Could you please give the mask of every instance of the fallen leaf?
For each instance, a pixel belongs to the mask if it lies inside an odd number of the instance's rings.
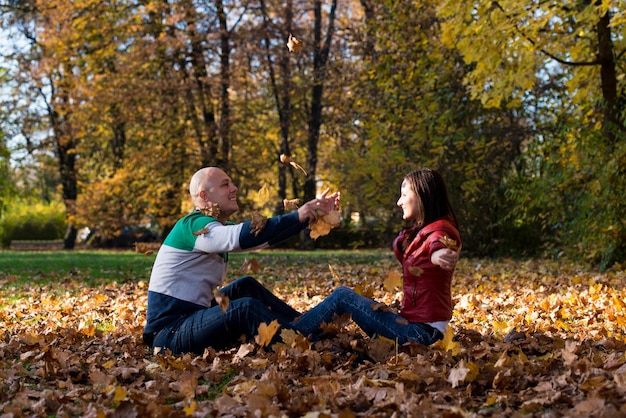
[[[329,270],[332,276],[335,280],[340,281],[340,278],[338,274],[336,273],[331,264],[328,264]]]
[[[453,340],[454,332],[451,326],[448,326],[444,334],[443,339],[438,341],[432,345],[433,347],[440,348],[443,350],[448,351],[454,356],[458,355],[460,353],[461,347],[459,343]]]

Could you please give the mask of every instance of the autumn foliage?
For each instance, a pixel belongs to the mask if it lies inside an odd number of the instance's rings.
[[[599,274],[571,265],[542,261],[492,261],[461,259],[454,284],[455,308],[452,332],[432,348],[418,345],[397,346],[394,341],[366,338],[344,317],[325,328],[330,338],[314,345],[296,333],[283,331],[283,342],[267,351],[254,338],[225,351],[208,350],[201,356],[154,353],[143,345],[140,337],[145,318],[147,280],[87,285],[81,271],[50,278],[47,284],[28,287],[11,275],[0,276],[0,330],[0,415],[5,416],[294,416],[326,417],[387,416],[436,416],[459,417],[486,416],[624,416],[626,412],[626,274],[622,269]],[[398,265],[388,254],[371,257],[316,261],[312,258],[291,261],[269,252],[246,258],[246,272],[252,273],[293,306],[302,311],[314,305],[341,283],[355,288],[392,310],[398,307]],[[242,273],[232,266],[231,275]]]

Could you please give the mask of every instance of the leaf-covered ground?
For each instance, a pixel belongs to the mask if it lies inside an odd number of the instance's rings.
[[[545,261],[493,261],[461,259],[457,270],[454,291],[456,305],[451,338],[431,348],[417,345],[398,346],[389,341],[365,338],[350,324],[334,338],[311,346],[303,340],[286,335],[287,344],[268,351],[249,340],[228,351],[207,350],[203,356],[154,354],[142,345],[141,334],[145,316],[147,279],[86,285],[80,273],[51,278],[44,285],[12,286],[17,279],[10,275],[0,276],[0,417],[40,416],[133,416],[333,417],[502,416],[573,417],[584,416],[613,417],[626,416],[626,273],[620,269],[601,274],[568,264]],[[356,287],[393,307],[397,305],[399,293],[388,291],[390,272],[399,271],[397,264],[387,255],[367,262],[302,262],[263,255],[257,277],[295,307],[303,311],[318,302],[340,283]],[[231,266],[231,277],[238,275],[237,266]]]

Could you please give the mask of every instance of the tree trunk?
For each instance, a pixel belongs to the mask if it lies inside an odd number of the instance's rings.
[[[613,148],[616,146],[618,139],[623,137],[624,127],[623,123],[620,119],[621,112],[617,89],[618,84],[617,79],[614,46],[611,37],[610,16],[607,12],[599,20],[596,28],[598,37],[598,61],[600,62],[601,88],[604,101],[604,109],[603,132],[606,142]]]
[[[220,25],[220,61],[221,67],[220,71],[221,83],[221,93],[220,91],[221,107],[219,129],[220,153],[216,164],[228,173],[230,170],[229,158],[230,152],[230,128],[231,124],[230,117],[230,102],[229,98],[230,78],[230,56],[231,52],[230,41],[230,34],[227,24],[227,19],[222,0],[217,0],[216,3],[218,17]]]
[[[273,63],[271,49],[269,19],[266,7],[265,2],[261,0],[260,3],[263,19],[264,37],[264,43],[266,55],[266,59],[272,92],[275,101],[279,119],[280,135],[280,140],[276,160],[278,161],[280,155],[283,154],[290,156],[291,152],[290,142],[291,142],[290,134],[292,110],[291,98],[292,82],[290,56],[285,50],[280,57],[278,66],[279,66],[281,85],[278,85],[276,73]],[[284,209],[283,200],[287,198],[287,173],[291,168],[284,164],[278,164],[278,199],[273,213],[279,214],[284,213]],[[288,1],[284,7],[285,12],[283,38],[292,31],[293,21],[293,5],[292,1]],[[294,196],[297,196],[297,188],[294,183],[293,188]]]
[[[322,123],[323,96],[324,90],[324,82],[326,74],[326,69],[332,38],[334,31],[334,21],[337,4],[337,0],[333,0],[329,16],[328,26],[325,39],[322,45],[322,4],[321,0],[314,1],[314,12],[315,16],[314,29],[314,57],[313,82],[310,112],[308,126],[308,133],[306,167],[308,175],[304,187],[304,196],[305,202],[316,197],[316,174],[318,151],[319,136]]]

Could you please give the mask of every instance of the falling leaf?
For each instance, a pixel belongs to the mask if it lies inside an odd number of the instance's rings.
[[[398,316],[397,318],[396,316],[395,322],[402,325],[409,325],[409,321],[404,318],[400,316]]]
[[[204,207],[199,209],[202,214],[206,216],[212,217],[218,219],[221,213],[221,210],[218,204],[214,203],[209,203]]]
[[[269,325],[265,323],[261,323],[258,328],[257,335],[255,336],[255,340],[257,344],[263,347],[268,346],[271,342],[276,333],[280,327],[280,326],[277,320],[273,320]]]
[[[250,225],[251,231],[252,234],[256,236],[263,230],[265,226],[268,218],[258,212],[253,210],[252,215],[252,220]]]
[[[373,311],[379,311],[383,312],[388,311],[386,312],[391,311],[389,307],[384,303],[374,303],[370,305],[370,306]]]
[[[210,230],[208,225],[197,231],[192,231],[192,234],[195,236],[199,236],[205,234],[207,234]]]
[[[355,293],[359,294],[368,298],[372,299],[375,292],[373,288],[366,283],[360,283],[362,282],[355,284],[353,289]]]
[[[303,47],[303,43],[292,35],[293,34],[289,34],[289,37],[287,43],[288,50],[291,52],[299,53],[302,51]]]
[[[253,258],[245,258],[239,270],[241,274],[256,273],[260,272],[261,270],[261,265],[257,258]]]
[[[409,266],[408,269],[409,273],[410,273],[415,276],[420,277],[423,273],[423,269],[420,268],[416,266]]]
[[[257,194],[259,201],[259,205],[263,206],[264,205],[268,202],[270,195],[269,189],[266,184],[267,183],[263,183],[262,187],[258,190]]]
[[[134,244],[136,252],[141,253],[147,256],[152,255],[156,249],[157,251],[160,246],[160,243],[154,243],[138,242]]]
[[[396,290],[402,286],[402,277],[401,273],[397,270],[390,270],[387,274],[384,280],[383,285],[388,292],[392,292]]]
[[[310,230],[310,237],[313,239],[317,239],[318,237],[328,235],[333,228],[337,227],[340,223],[340,213],[336,210],[331,210],[328,214],[319,216],[316,221],[309,225]]]
[[[292,211],[298,209],[301,203],[301,200],[297,198],[293,199],[284,199],[283,202],[284,209],[287,211]]]
[[[215,299],[221,309],[221,311],[225,313],[227,310],[230,302],[229,297],[221,293],[217,292],[216,296],[215,294]]]
[[[307,176],[307,172],[297,163],[296,164],[295,160],[288,156],[284,154],[280,154],[280,160],[282,163],[289,164],[293,167],[303,172],[304,175]]]
[[[335,280],[340,281],[340,278],[333,268],[331,264],[328,264],[329,269],[332,276]]]
[[[446,235],[442,236],[444,237],[439,238],[439,241],[443,244],[449,249],[454,250],[456,251],[458,247],[456,240],[450,238]]]

